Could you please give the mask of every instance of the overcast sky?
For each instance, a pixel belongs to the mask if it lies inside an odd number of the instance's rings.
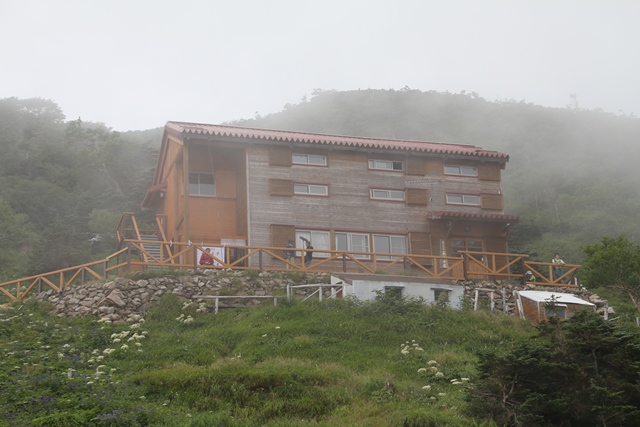
[[[424,91],[475,92],[487,100],[510,99],[561,108],[571,103],[570,94],[576,94],[580,108],[640,114],[640,0],[627,0],[180,0],[0,0],[0,37],[2,49],[0,68],[0,98],[13,97],[24,98],[37,97],[54,100],[70,120],[100,121],[117,131],[150,129],[161,126],[168,120],[214,123],[278,112],[288,103],[297,103],[315,90],[400,89],[406,86]]]

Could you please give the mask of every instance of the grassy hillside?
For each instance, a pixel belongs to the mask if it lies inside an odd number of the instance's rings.
[[[525,321],[481,312],[453,311],[436,306],[425,308],[421,303],[383,298],[374,303],[337,300],[224,311],[217,315],[203,313],[199,306],[185,304],[174,296],[162,299],[138,324],[118,325],[101,323],[94,318],[80,319],[54,318],[47,314],[47,306],[33,302],[0,310],[0,421],[0,425],[67,426],[329,426],[459,426],[492,425],[487,421],[464,415],[465,400],[478,377],[476,352],[533,337],[534,329]]]

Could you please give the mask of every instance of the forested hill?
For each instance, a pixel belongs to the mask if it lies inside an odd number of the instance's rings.
[[[297,104],[287,104],[282,112],[247,120],[235,121],[236,125],[334,134],[458,143],[475,145],[509,154],[510,160],[503,175],[506,212],[520,216],[520,223],[512,230],[511,251],[530,254],[541,261],[549,261],[555,251],[559,251],[568,262],[580,262],[583,256],[579,245],[599,240],[604,235],[615,236],[622,234],[640,244],[640,169],[637,164],[640,153],[640,118],[580,109],[576,102],[566,108],[550,108],[513,100],[490,102],[473,93],[456,94],[406,89],[399,90],[316,91],[312,97]]]
[[[87,123],[80,120],[66,121],[63,112],[52,100],[5,98],[0,100],[0,282],[42,272],[54,270],[100,259],[115,251],[115,228],[123,211],[139,212],[141,200],[151,184],[162,131],[155,130],[122,134],[112,131],[103,124]],[[144,213],[138,212],[143,221]]]
[[[558,250],[568,262],[581,262],[581,244],[599,241],[602,235],[623,235],[640,244],[640,170],[635,164],[640,156],[640,119],[571,107],[554,109],[516,101],[490,102],[473,93],[452,94],[405,89],[400,90],[316,91],[310,99],[286,106],[281,112],[231,123],[236,125],[323,133],[472,144],[510,154],[510,159],[503,177],[506,213],[519,215],[521,220],[512,230],[511,251],[532,254],[534,259],[547,261]],[[0,100],[0,282],[98,259],[114,250],[114,228],[123,211],[134,211],[141,222],[153,218],[153,212],[140,212],[140,202],[151,185],[162,128],[123,133],[113,132],[107,125],[66,119],[59,107],[51,100],[6,98]]]

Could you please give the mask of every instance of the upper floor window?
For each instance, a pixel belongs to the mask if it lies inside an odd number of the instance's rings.
[[[292,154],[292,163],[296,164],[311,165],[316,165],[327,166],[327,160],[326,156],[322,155],[308,154]]]
[[[480,206],[480,195],[453,194],[446,194],[446,202],[449,204],[458,204],[465,205]]]
[[[294,194],[303,195],[307,195],[328,196],[328,185],[305,184],[301,184],[295,183],[294,186]]]
[[[189,172],[189,195],[208,196],[216,196],[215,175],[210,173]]]
[[[369,234],[336,232],[335,235],[335,244],[336,250],[356,252],[370,252],[369,239]],[[369,259],[370,255],[357,254],[353,257],[363,259]]]
[[[374,159],[369,159],[369,169],[384,170],[403,171],[403,161],[382,160]]]
[[[372,199],[390,200],[399,201],[405,201],[405,192],[402,190],[373,189],[370,189],[370,195]]]
[[[478,169],[476,166],[454,165],[446,165],[445,163],[444,170],[445,174],[452,175],[458,175],[476,177],[478,176]]]

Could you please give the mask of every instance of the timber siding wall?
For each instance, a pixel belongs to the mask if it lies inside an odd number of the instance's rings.
[[[442,158],[381,153],[368,153],[361,151],[307,149],[254,145],[249,148],[247,157],[248,199],[251,207],[249,217],[251,245],[281,245],[272,238],[272,225],[293,226],[297,229],[328,230],[355,232],[406,235],[408,245],[411,245],[411,232],[422,242],[416,253],[430,253],[425,243],[429,242],[432,251],[438,254],[439,238],[447,231],[429,229],[428,212],[453,210],[466,213],[488,212],[481,206],[446,205],[446,193],[482,195],[489,194],[489,213],[502,213],[502,199],[500,177],[500,163],[490,162],[482,164],[465,160],[448,160],[452,164],[473,164],[483,171],[482,178],[445,175]],[[327,185],[329,196],[292,195],[283,189],[284,182],[292,187],[294,183]],[[372,200],[369,193],[371,188],[405,190],[408,202]],[[291,153],[326,155],[328,166],[318,166],[290,164]],[[404,171],[369,170],[368,159],[389,160],[401,160],[404,164]]]

